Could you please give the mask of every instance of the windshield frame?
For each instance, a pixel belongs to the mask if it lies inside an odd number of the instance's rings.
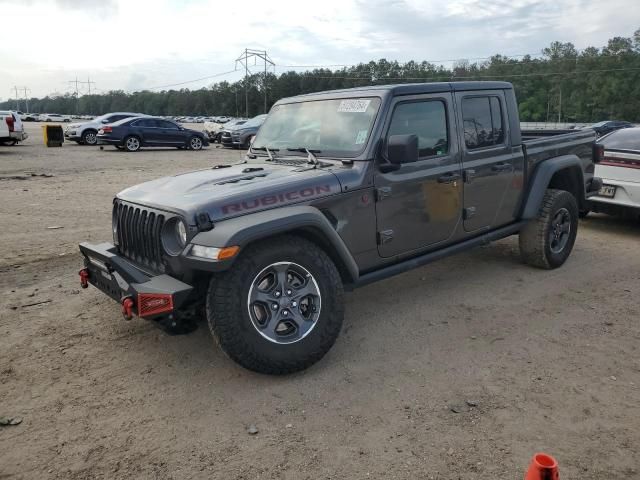
[[[297,98],[293,101],[280,101],[275,104],[264,121],[261,127],[267,124],[271,118],[274,107],[282,107],[304,103],[334,101],[367,99],[368,100],[378,100],[379,103],[368,130],[367,137],[361,146],[360,150],[348,152],[344,150],[332,150],[324,149],[320,152],[317,151],[315,146],[303,145],[288,145],[281,148],[280,146],[272,148],[271,145],[257,145],[261,148],[266,146],[271,150],[278,150],[278,157],[285,157],[308,156],[304,152],[288,151],[287,148],[307,147],[314,151],[314,155],[318,158],[329,159],[347,159],[352,160],[357,159],[363,155],[368,149],[373,133],[377,128],[381,113],[385,107],[385,97],[379,93],[356,91],[346,94],[331,96],[319,95],[318,97],[312,96],[308,98]],[[267,154],[261,150],[255,151],[250,149],[251,154]],[[256,143],[260,135],[259,130],[256,136]]]

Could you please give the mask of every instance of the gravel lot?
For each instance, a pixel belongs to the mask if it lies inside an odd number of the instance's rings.
[[[201,151],[147,150],[132,154],[70,144],[48,150],[42,144],[39,125],[27,124],[33,136],[18,147],[0,147],[0,223],[3,252],[0,268],[0,417],[22,417],[20,425],[0,427],[0,479],[189,478],[246,479],[250,478],[521,479],[532,454],[542,449],[559,458],[562,479],[636,479],[640,477],[640,324],[640,224],[604,216],[591,216],[582,222],[573,255],[563,268],[549,272],[529,268],[519,261],[516,237],[510,238],[367,287],[347,295],[345,327],[333,350],[319,364],[300,374],[277,378],[250,373],[228,360],[214,344],[205,325],[189,335],[170,337],[144,320],[122,321],[118,305],[93,288],[80,291],[77,273],[81,265],[77,242],[111,240],[111,197],[121,189],[146,180],[240,158],[243,153],[214,147]],[[258,428],[256,435],[246,433],[250,424]]]

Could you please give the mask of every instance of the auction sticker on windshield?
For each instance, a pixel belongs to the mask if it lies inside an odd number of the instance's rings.
[[[342,100],[339,105],[338,112],[355,113],[365,113],[370,104],[372,100],[356,99],[349,99],[347,100]]]

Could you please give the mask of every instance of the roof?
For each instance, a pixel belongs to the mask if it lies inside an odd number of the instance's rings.
[[[292,98],[308,97],[332,94],[340,94],[362,92],[370,93],[375,92],[384,92],[393,95],[410,95],[428,93],[437,93],[455,91],[513,89],[512,84],[508,82],[490,81],[471,81],[467,82],[443,82],[421,83],[415,83],[384,85],[376,85],[326,91],[310,93],[297,96]]]

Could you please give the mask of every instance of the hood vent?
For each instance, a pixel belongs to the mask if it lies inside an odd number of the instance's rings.
[[[237,183],[243,181],[247,181],[252,180],[256,178],[265,177],[267,176],[267,173],[263,173],[261,174],[253,175],[249,175],[225,180],[215,183],[215,185],[221,185]]]

